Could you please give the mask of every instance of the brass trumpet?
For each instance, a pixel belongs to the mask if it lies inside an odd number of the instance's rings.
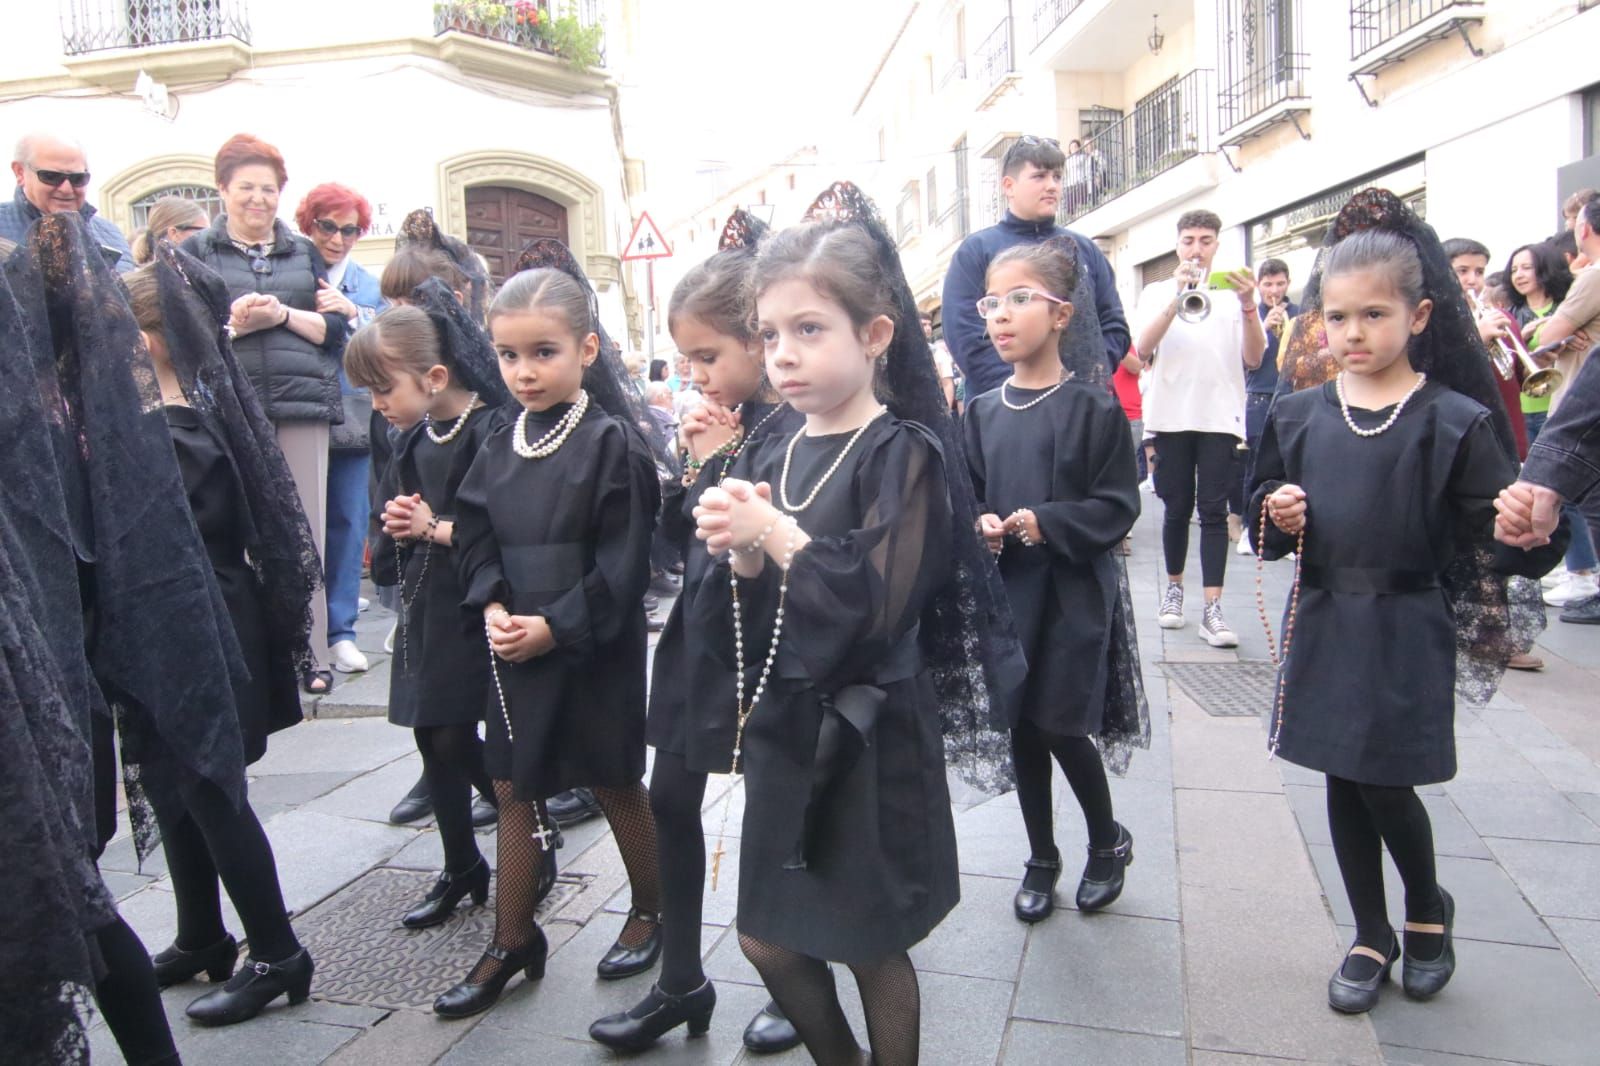
[[[1197,278],[1184,289],[1179,297],[1177,316],[1184,321],[1193,323],[1202,321],[1208,317],[1211,309],[1211,300],[1206,290],[1200,287],[1202,278]],[[1188,261],[1188,265],[1198,270],[1200,260],[1196,258]]]
[[[1564,381],[1563,373],[1554,367],[1540,367],[1528,351],[1518,330],[1514,326],[1505,336],[1497,338],[1489,353],[1496,370],[1504,380],[1514,380],[1517,364],[1521,364],[1526,373],[1520,392],[1532,398],[1544,398],[1560,388]],[[1476,318],[1482,319],[1488,310],[1476,294],[1469,291],[1467,297]]]

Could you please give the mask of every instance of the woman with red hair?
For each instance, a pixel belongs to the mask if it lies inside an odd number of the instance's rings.
[[[329,652],[333,669],[346,673],[365,672],[370,664],[357,645],[355,626],[359,611],[359,594],[366,530],[372,504],[369,497],[371,405],[370,392],[352,387],[341,366],[339,380],[345,422],[332,428],[328,464],[327,521],[325,562]],[[295,211],[295,222],[327,263],[327,280],[318,282],[317,311],[345,316],[352,332],[372,319],[384,303],[378,279],[355,261],[351,253],[371,224],[371,205],[361,194],[340,183],[324,183],[311,188]]]
[[[230,327],[235,355],[261,400],[295,480],[319,550],[325,557],[330,425],[344,422],[339,380],[340,357],[350,323],[344,312],[323,310],[318,295],[329,277],[325,260],[311,240],[295,234],[277,216],[280,196],[288,174],[279,149],[249,134],[236,134],[223,145],[215,159],[215,178],[224,208],[208,229],[189,238],[182,247],[222,275],[233,301]],[[317,661],[301,681],[307,692],[318,696],[331,690],[332,676],[319,666],[327,657],[327,605],[323,596],[313,597],[312,654]]]

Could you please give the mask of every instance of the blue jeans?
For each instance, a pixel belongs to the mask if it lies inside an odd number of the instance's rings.
[[[327,523],[325,557],[329,645],[345,639],[354,641],[366,534],[371,508],[368,492],[370,456],[366,451],[342,451],[330,453],[327,486]]]

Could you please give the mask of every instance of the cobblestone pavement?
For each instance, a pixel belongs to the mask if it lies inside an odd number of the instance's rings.
[[[1063,879],[1063,909],[1032,929],[1013,919],[1009,904],[1027,849],[1014,795],[957,805],[963,902],[913,954],[922,976],[924,1062],[1264,1066],[1293,1062],[1482,1066],[1493,1062],[1593,1066],[1600,1057],[1600,631],[1553,621],[1542,643],[1544,673],[1511,675],[1491,706],[1459,712],[1460,776],[1426,792],[1435,827],[1441,879],[1458,900],[1458,973],[1449,990],[1431,1004],[1410,1003],[1395,988],[1368,1018],[1338,1017],[1325,1006],[1324,984],[1353,932],[1325,826],[1320,777],[1265,757],[1266,647],[1254,607],[1254,560],[1231,556],[1226,605],[1243,642],[1238,652],[1211,649],[1196,637],[1199,587],[1194,587],[1188,629],[1164,632],[1153,624],[1159,575],[1159,505],[1148,495],[1130,561],[1155,741],[1112,786],[1119,816],[1139,838],[1125,896],[1105,914],[1084,917],[1070,908],[1072,873]],[[561,884],[542,914],[554,948],[546,978],[534,987],[515,980],[493,1012],[461,1023],[433,1018],[430,998],[462,976],[491,934],[490,911],[464,908],[446,927],[412,934],[394,921],[442,861],[432,826],[392,827],[383,819],[420,772],[410,733],[381,719],[388,680],[380,646],[391,617],[375,606],[360,625],[375,670],[320,700],[315,719],[278,736],[254,771],[250,792],[276,849],[287,901],[320,967],[310,1003],[273,1007],[247,1026],[207,1031],[189,1025],[182,1007],[206,988],[195,983],[167,991],[166,1001],[186,1064],[563,1064],[611,1057],[585,1038],[589,1021],[642,997],[650,979],[598,983],[592,967],[619,930],[629,900],[619,857],[599,819],[567,830]],[[745,1062],[739,1032],[767,997],[733,937],[737,840],[730,838],[721,889],[707,895],[702,946],[720,1001],[708,1038],[666,1037],[648,1062]],[[152,951],[172,941],[173,901],[159,855],[139,871],[128,839],[113,843],[103,866],[125,914]],[[1057,779],[1057,835],[1065,855],[1081,854],[1085,833],[1065,782]],[[1266,568],[1267,602],[1277,618],[1291,570],[1285,562]],[[704,820],[713,837],[730,798],[723,779],[712,779]],[[103,1025],[93,1033],[95,1063],[122,1063]],[[847,1011],[864,1033],[847,972],[841,974]],[[800,1051],[774,1061],[806,1062]],[[493,856],[492,831],[479,844]]]

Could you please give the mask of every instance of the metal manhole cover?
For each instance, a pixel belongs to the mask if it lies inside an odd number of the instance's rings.
[[[1163,669],[1205,712],[1213,716],[1255,717],[1266,714],[1273,705],[1277,667],[1270,662],[1256,661],[1243,661],[1235,663],[1164,663]]]
[[[317,963],[313,990],[318,999],[390,1009],[429,1009],[437,996],[464,978],[489,942],[494,929],[493,890],[485,907],[474,907],[466,899],[447,923],[425,930],[408,930],[399,925],[399,918],[424,897],[437,876],[427,872],[380,867],[367,873],[318,906],[296,918],[296,931]],[[538,911],[542,918],[583,891],[588,879],[582,875],[562,875]]]

